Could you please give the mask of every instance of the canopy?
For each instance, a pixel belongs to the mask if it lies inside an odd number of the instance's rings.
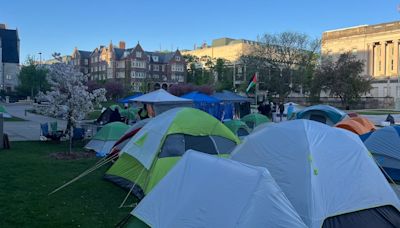
[[[130,96],[128,96],[124,98],[118,100],[117,102],[120,103],[128,103],[132,102],[131,100],[144,94],[142,93],[136,93]]]
[[[197,91],[193,91],[193,92],[188,93],[180,97],[192,100],[195,102],[213,103],[219,103],[220,101],[220,100],[214,97],[209,96],[205,94],[201,93]]]
[[[245,141],[236,147],[231,156],[233,160],[257,166],[266,167],[308,227],[314,228],[329,227],[385,227],[400,227],[400,215],[398,211],[400,204],[397,196],[357,135],[345,130],[328,126],[314,121],[304,120],[293,120],[271,125],[246,137]],[[381,208],[388,205],[395,207],[394,212],[387,214],[380,212]],[[323,226],[325,220],[329,222]],[[365,222],[371,224],[366,226]]]
[[[170,227],[180,228],[187,227],[235,227],[239,228],[258,227],[306,227],[288,200],[265,168],[252,166],[229,160],[215,157],[194,151],[188,151],[181,160],[170,172],[137,206],[131,213],[153,228]]]
[[[230,91],[224,90],[222,91],[224,92],[217,92],[211,96],[221,101],[226,102],[250,102],[253,100],[250,98],[244,97]]]
[[[193,102],[189,99],[181,98],[173,95],[169,93],[163,89],[159,89],[159,90],[154,91],[137,97],[132,99],[130,99],[130,101],[134,102],[151,103],[149,104],[160,103],[187,103],[191,104]]]
[[[345,129],[350,131],[356,134],[361,135],[367,133],[376,129],[374,124],[366,118],[362,117],[353,117],[351,118],[345,119],[336,124],[336,127]]]
[[[346,113],[334,107],[327,105],[315,105],[306,108],[296,114],[296,118],[299,119],[307,119],[316,121],[324,123],[329,125],[332,126],[334,125],[346,117],[347,115]]]

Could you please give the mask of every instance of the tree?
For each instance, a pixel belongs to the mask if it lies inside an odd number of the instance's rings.
[[[49,85],[46,79],[47,70],[44,66],[37,65],[33,58],[28,56],[25,65],[23,65],[20,72],[18,76],[19,81],[19,85],[16,89],[20,96],[31,96],[32,99],[35,96],[40,92],[44,92],[49,89]]]
[[[47,114],[56,117],[61,117],[67,120],[67,126],[65,132],[69,136],[70,142],[69,153],[71,153],[72,143],[72,130],[76,125],[77,121],[83,120],[87,113],[93,111],[95,105],[99,105],[99,102],[106,101],[105,95],[106,91],[104,88],[96,89],[91,92],[88,91],[88,87],[86,85],[88,78],[80,72],[76,71],[73,66],[65,64],[60,62],[50,65],[48,69],[47,80],[50,85],[51,89],[45,93],[40,93],[40,97],[41,97],[49,101],[50,105],[43,111]]]
[[[122,83],[117,81],[107,81],[104,86],[104,87],[106,90],[107,91],[106,96],[109,99],[115,99],[124,95],[124,87]]]
[[[213,68],[213,70],[216,74],[217,76],[217,80],[216,87],[218,91],[227,90],[232,90],[233,86],[233,79],[232,81],[233,69],[227,66],[230,65],[229,61],[221,58],[218,58]]]
[[[340,55],[336,61],[329,57],[323,59],[320,66],[316,69],[314,80],[315,87],[319,87],[333,96],[339,97],[343,106],[347,106],[355,102],[364,94],[370,91],[372,87],[371,86],[372,78],[362,75],[364,64],[363,60],[359,60],[349,52]]]
[[[307,85],[310,75],[317,59],[316,55],[319,49],[320,44],[319,40],[312,40],[305,34],[293,32],[285,32],[277,34],[264,34],[259,40],[258,44],[253,46],[245,55],[241,57],[241,61],[247,66],[247,70],[250,75],[259,72],[260,89],[267,89],[270,93],[278,95],[282,99],[286,97],[293,91],[298,91],[304,88],[310,88]]]
[[[172,94],[176,96],[181,96],[187,93],[189,93],[193,91],[197,91],[208,95],[211,95],[214,91],[213,87],[212,87],[208,85],[204,85],[198,86],[190,84],[175,84],[171,86],[168,91]]]

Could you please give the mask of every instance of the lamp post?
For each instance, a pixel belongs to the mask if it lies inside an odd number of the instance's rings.
[[[39,54],[39,65],[41,65],[42,61],[42,52],[37,53]]]

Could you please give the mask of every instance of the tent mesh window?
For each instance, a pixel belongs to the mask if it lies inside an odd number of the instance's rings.
[[[326,120],[327,121],[325,116],[321,115],[313,114],[310,115],[310,120],[316,121],[322,123],[326,124]]]
[[[384,228],[389,228],[400,227],[400,212],[392,206],[388,205],[384,206],[373,208],[363,210],[344,214],[327,218],[323,223],[322,228],[351,228],[355,227],[372,228],[377,228],[375,227]]]
[[[171,157],[182,156],[187,150],[191,149],[214,155],[219,154],[229,154],[233,150],[236,145],[235,142],[223,137],[219,136],[195,136],[184,134],[172,134],[167,136],[159,154],[159,158],[166,157]]]

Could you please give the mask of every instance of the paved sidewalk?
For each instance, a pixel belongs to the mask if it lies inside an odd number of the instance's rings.
[[[44,116],[30,113],[24,111],[27,109],[31,109],[33,105],[21,104],[5,104],[6,109],[11,115],[27,120],[27,121],[4,122],[4,132],[8,134],[10,141],[18,141],[35,140],[39,140],[40,132],[40,123],[53,122],[58,121],[58,129],[65,129],[66,125],[66,121]]]

